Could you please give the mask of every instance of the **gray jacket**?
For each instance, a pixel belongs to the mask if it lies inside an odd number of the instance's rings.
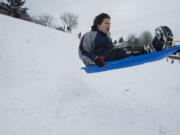
[[[86,33],[82,38],[80,42],[79,51],[79,56],[80,58],[86,66],[94,64],[94,61],[97,56],[101,57],[102,56],[108,51],[114,47],[112,41],[110,37],[110,34],[105,34],[101,32],[96,30],[97,31],[91,31]]]

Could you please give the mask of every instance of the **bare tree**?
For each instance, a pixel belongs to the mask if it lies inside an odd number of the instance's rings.
[[[123,37],[120,37],[118,42],[121,43],[123,43],[124,40]]]
[[[149,44],[152,40],[152,34],[148,31],[143,31],[145,32],[141,32],[143,33],[139,36],[140,42],[141,45],[145,45]]]
[[[132,46],[137,47],[141,47],[148,44],[152,41],[152,36],[150,32],[149,31],[146,31],[142,32],[142,34],[138,37],[135,36],[137,35],[131,34],[128,36],[128,44],[130,44]]]
[[[131,34],[129,35],[127,41],[128,39],[128,44],[132,46],[132,47],[136,47],[139,46],[139,42],[140,42],[138,38],[135,36],[137,35]]]
[[[117,44],[117,40],[114,40],[113,44]]]
[[[77,19],[78,21],[78,16],[74,14],[67,12],[65,12],[60,18],[64,24],[67,28],[68,32],[70,32],[71,34],[72,28],[76,28],[78,24],[78,23]]]
[[[37,17],[35,16],[32,18],[33,22],[47,27],[55,28],[56,27],[54,21],[55,23],[55,18],[54,17],[50,15],[44,14],[45,15],[41,15]]]

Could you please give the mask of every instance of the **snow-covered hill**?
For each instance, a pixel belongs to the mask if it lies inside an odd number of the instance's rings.
[[[179,78],[180,68],[180,63],[176,60],[174,64],[171,64],[164,59],[163,60],[134,67],[127,68],[94,74],[87,74],[79,68],[83,66],[78,57],[78,52],[79,41],[74,33],[71,35],[24,21],[0,15],[0,107],[0,134],[3,135],[176,135],[180,134],[180,97],[180,82]]]

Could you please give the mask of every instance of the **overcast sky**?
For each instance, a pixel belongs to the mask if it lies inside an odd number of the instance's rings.
[[[90,30],[90,26],[92,25],[94,17],[100,13],[104,12],[109,14],[111,17],[111,32],[113,39],[119,38],[122,35],[125,39],[131,32],[138,36],[143,30],[148,30],[154,34],[154,29],[158,26],[163,25],[167,25],[173,30],[174,34],[176,40],[180,40],[180,25],[179,27],[180,19],[180,14],[179,16],[180,8],[180,0],[26,0],[25,6],[29,7],[29,12],[34,15],[38,15],[43,13],[47,13],[54,16],[58,19],[64,12],[70,12],[79,15],[79,22],[78,31],[82,31],[84,33]]]

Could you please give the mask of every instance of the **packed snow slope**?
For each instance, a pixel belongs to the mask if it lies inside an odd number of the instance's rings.
[[[78,57],[78,51],[79,41],[75,33],[69,34],[21,20],[0,15],[0,135],[180,135],[180,81],[179,77],[180,71],[180,64],[177,60],[172,64],[164,59],[163,60],[132,67],[94,74],[87,74],[81,69],[82,63]]]

